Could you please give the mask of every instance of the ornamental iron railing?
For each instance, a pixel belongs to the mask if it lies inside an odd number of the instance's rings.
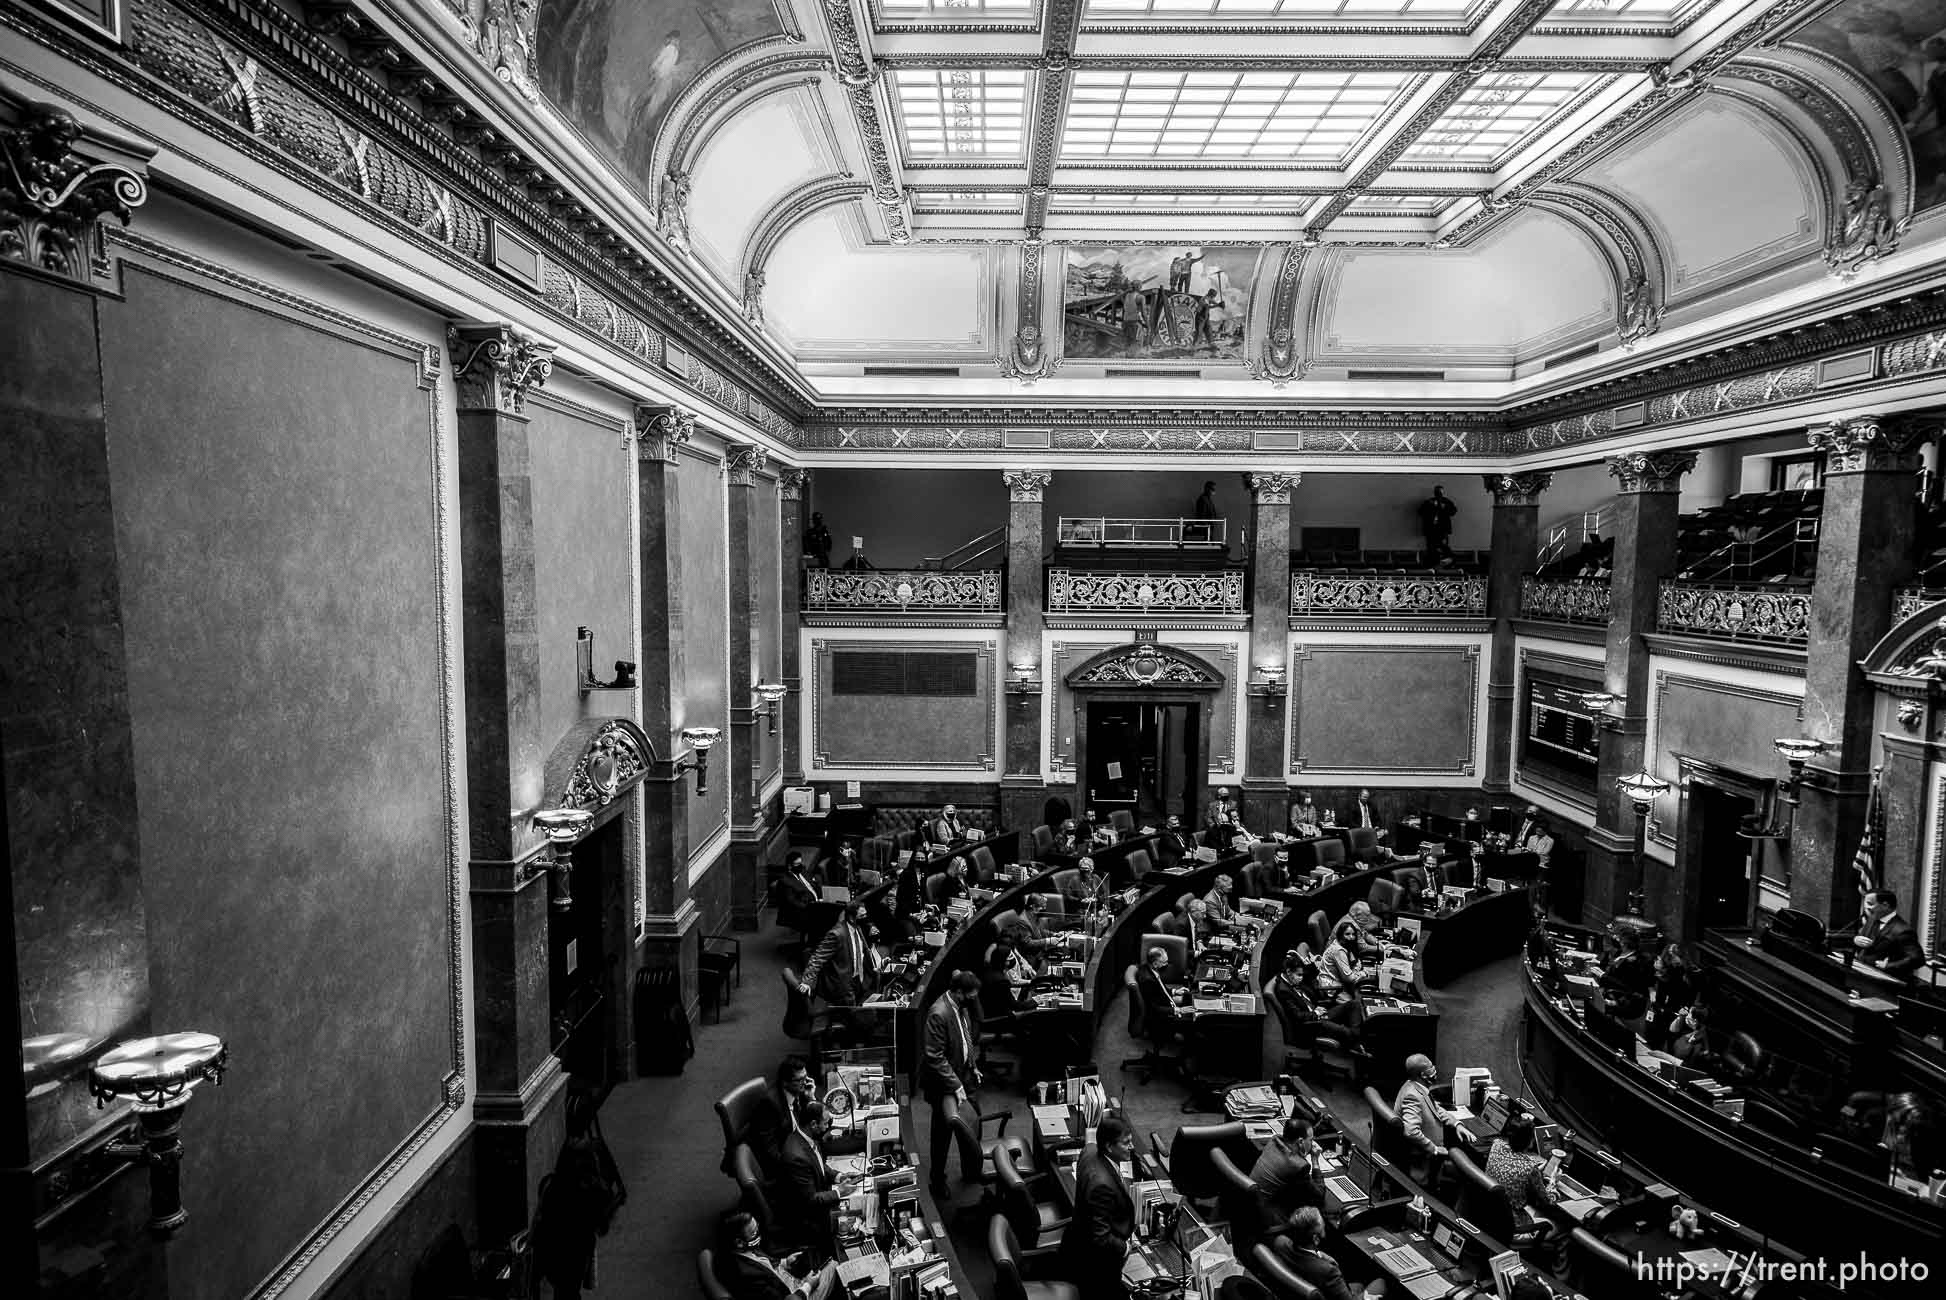
[[[865,571],[810,569],[805,574],[803,610],[846,611],[856,610],[964,613],[998,612],[1002,606],[1003,584],[1001,570],[942,571],[887,569]]]
[[[1245,611],[1245,576],[1243,570],[1181,571],[1079,571],[1053,567],[1047,571],[1046,606],[1048,613],[1142,612],[1151,613],[1242,615]]]
[[[1291,574],[1291,613],[1295,615],[1335,614],[1436,615],[1485,615],[1488,585],[1484,577],[1464,575],[1346,575],[1299,572]]]
[[[1946,589],[1913,585],[1900,588],[1896,591],[1893,623],[1901,622],[1925,607],[1946,599]]]
[[[1808,641],[1810,592],[1807,586],[1715,584],[1666,579],[1659,584],[1657,631],[1686,635],[1800,646]]]
[[[1521,618],[1579,624],[1604,625],[1610,620],[1611,583],[1608,578],[1546,580],[1529,577],[1522,580],[1520,607]]]

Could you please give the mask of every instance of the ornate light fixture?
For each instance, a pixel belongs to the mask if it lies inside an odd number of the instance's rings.
[[[1597,715],[1595,722],[1597,727],[1604,730],[1614,730],[1619,726],[1621,719],[1613,710],[1625,703],[1624,696],[1606,691],[1583,692],[1580,698],[1583,706],[1594,711]]]
[[[594,818],[593,813],[585,809],[563,807],[538,811],[532,817],[533,825],[549,838],[550,857],[545,869],[550,877],[550,909],[557,912],[571,911],[572,845],[586,833]]]
[[[721,737],[721,729],[704,726],[685,727],[680,733],[681,741],[692,750],[694,757],[677,762],[672,770],[675,775],[692,770],[696,772],[696,795],[707,795],[707,754]]]
[[[1656,800],[1672,789],[1672,785],[1645,769],[1617,778],[1617,788],[1630,801],[1637,818],[1633,852],[1634,882],[1628,898],[1629,914],[1638,918],[1644,915],[1644,889],[1647,822]]]
[[[1265,694],[1280,695],[1286,691],[1287,667],[1280,663],[1265,663],[1257,665],[1258,684]]]
[[[767,730],[769,735],[773,736],[777,735],[777,719],[781,702],[789,692],[788,686],[775,682],[759,682],[753,688],[754,694],[763,701],[763,706],[753,710],[753,716],[761,716],[767,718]]]
[[[1783,791],[1784,801],[1794,808],[1799,802],[1797,792],[1806,762],[1824,752],[1828,747],[1827,742],[1809,737],[1777,738],[1773,743],[1778,752],[1787,760],[1789,767],[1789,777]]]
[[[132,1040],[112,1049],[97,1060],[89,1074],[90,1089],[100,1108],[112,1100],[129,1100],[141,1128],[142,1142],[112,1142],[104,1148],[110,1155],[136,1160],[149,1166],[151,1231],[158,1236],[171,1236],[189,1217],[182,1203],[180,1177],[182,1116],[196,1086],[206,1079],[220,1086],[227,1063],[227,1047],[221,1038],[202,1032],[180,1032]]]

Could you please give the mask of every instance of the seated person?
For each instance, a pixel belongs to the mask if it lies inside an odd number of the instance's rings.
[[[1110,848],[1119,842],[1120,837],[1111,820],[1098,811],[1091,811],[1089,818],[1090,829],[1087,848]]]
[[[1867,893],[1858,933],[1851,941],[1853,949],[1876,968],[1896,977],[1908,980],[1926,959],[1913,927],[1897,914],[1897,894],[1890,889],[1877,889]]]
[[[1022,960],[1009,941],[1003,939],[994,943],[985,969],[982,973],[979,1006],[983,1027],[998,1031],[1019,1014],[1034,1010],[1034,1004],[1027,992],[1028,984],[1016,979],[1017,964]]]
[[[1508,1117],[1489,1149],[1484,1172],[1506,1191],[1517,1214],[1524,1213],[1529,1220],[1545,1220],[1547,1211],[1558,1203],[1557,1190],[1544,1170],[1545,1159],[1535,1151],[1534,1120],[1526,1114],[1514,1113]]]
[[[1084,855],[1077,861],[1075,878],[1063,889],[1070,912],[1081,912],[1092,906],[1098,906],[1104,901],[1108,892],[1108,880],[1096,871],[1094,858]]]
[[[1266,1144],[1249,1172],[1250,1180],[1256,1184],[1259,1207],[1266,1231],[1273,1231],[1297,1209],[1306,1205],[1322,1208],[1326,1201],[1322,1174],[1315,1158],[1319,1149],[1309,1121],[1295,1116],[1285,1120],[1281,1133]]]
[[[924,869],[919,855],[914,853],[900,869],[894,885],[892,916],[907,938],[920,932],[919,918],[927,903],[923,891]]]
[[[781,1061],[767,1098],[768,1104],[757,1111],[746,1133],[746,1139],[768,1177],[774,1177],[778,1169],[783,1139],[794,1130],[796,1108],[800,1103],[817,1099],[819,1085],[806,1060],[799,1055],[788,1055]]]
[[[1418,846],[1418,866],[1425,874],[1428,894],[1436,897],[1446,883],[1441,844],[1427,840]]]
[[[1194,855],[1197,846],[1193,835],[1184,828],[1180,816],[1170,815],[1167,819],[1158,840],[1158,852],[1162,861],[1166,863],[1173,863]]]
[[[1314,1042],[1317,1030],[1327,1029],[1345,1038],[1354,1052],[1363,1052],[1357,1022],[1361,1005],[1355,999],[1334,1003],[1320,993],[1318,965],[1305,943],[1287,952],[1282,969],[1270,981],[1268,992],[1281,1008],[1293,1034],[1301,1036],[1300,1042]]]
[[[1664,945],[1654,962],[1654,982],[1648,1028],[1644,1035],[1651,1046],[1661,1050],[1673,1036],[1673,1024],[1677,1017],[1697,1000],[1698,986],[1695,970],[1691,967],[1680,945],[1672,941]]]
[[[1049,852],[1052,856],[1067,857],[1076,857],[1084,850],[1078,825],[1073,819],[1066,819],[1055,831],[1053,844]]]
[[[1033,962],[1009,939],[1002,937],[994,944],[996,955],[1005,957],[1004,974],[1010,986],[1016,990],[1025,990],[1032,984],[1038,973]]]
[[[1708,1071],[1714,1068],[1718,1057],[1711,1030],[1709,1008],[1698,1001],[1671,1018],[1667,1047],[1661,1050],[1692,1068]]]
[[[1287,1220],[1285,1229],[1272,1238],[1272,1248],[1279,1258],[1316,1290],[1321,1300],[1354,1300],[1354,1294],[1347,1282],[1336,1259],[1323,1248],[1326,1232],[1322,1214],[1316,1206],[1305,1205],[1295,1210]],[[1362,1292],[1367,1300],[1374,1300],[1384,1293],[1382,1284],[1375,1280]]]
[[[1215,792],[1215,798],[1205,814],[1205,829],[1219,833],[1215,838],[1205,835],[1206,842],[1214,844],[1227,844],[1230,834],[1245,834],[1241,812],[1228,787],[1219,787]]]
[[[1290,828],[1293,834],[1303,838],[1312,839],[1322,836],[1323,815],[1308,792],[1301,792],[1292,806],[1290,814]]]
[[[809,1269],[808,1252],[801,1251],[775,1261],[763,1249],[763,1232],[755,1216],[742,1210],[729,1214],[724,1226],[729,1248],[716,1262],[717,1279],[735,1300],[829,1300],[837,1291],[837,1265],[828,1261],[819,1269]],[[794,1268],[807,1270],[800,1275]]]
[[[858,1178],[835,1179],[826,1162],[823,1149],[833,1125],[821,1102],[807,1101],[797,1106],[795,1130],[785,1136],[781,1148],[778,1176],[772,1185],[771,1198],[777,1236],[789,1244],[808,1248],[822,1259],[835,1254],[835,1207],[857,1185]]]
[[[1259,864],[1257,878],[1263,892],[1267,894],[1293,891],[1299,887],[1293,883],[1289,868],[1289,852],[1281,849],[1274,853],[1271,861]]]
[[[852,889],[867,887],[858,879],[859,869],[856,848],[847,840],[839,843],[831,855],[819,863],[823,870],[825,884]]]
[[[814,927],[817,908],[822,905],[822,879],[806,869],[803,852],[794,850],[786,855],[778,880],[778,922],[793,929],[808,931]]]
[[[1347,923],[1353,926],[1352,941],[1349,947],[1356,957],[1367,960],[1374,960],[1383,954],[1383,946],[1378,917],[1373,913],[1368,901],[1360,900],[1352,903],[1346,915],[1333,926],[1334,936],[1338,934]]]
[[[1473,843],[1483,843],[1486,835],[1486,828],[1479,807],[1468,807],[1465,812],[1458,837]]]
[[[1179,932],[1187,938],[1192,958],[1206,944],[1220,933],[1227,932],[1225,927],[1218,926],[1211,916],[1207,904],[1201,898],[1192,898],[1179,918]]]
[[[1231,901],[1235,887],[1233,879],[1227,872],[1219,875],[1203,899],[1207,920],[1214,931],[1233,934],[1240,928],[1241,920]]]
[[[955,805],[948,803],[941,808],[938,818],[931,822],[929,828],[932,842],[941,847],[953,845],[967,838],[967,825],[961,818]]]
[[[1376,985],[1377,973],[1375,968],[1360,965],[1355,950],[1359,935],[1355,923],[1348,919],[1339,923],[1334,929],[1333,936],[1320,961],[1320,987],[1334,997],[1349,996],[1355,998],[1359,985]]]
[[[1047,940],[1034,920],[1017,910],[1010,908],[994,918],[995,930],[999,936],[1011,943],[1013,947],[1030,957],[1038,958],[1047,948]]]
[[[943,907],[955,899],[969,897],[969,886],[966,880],[966,859],[962,857],[954,857],[946,863],[939,891],[939,905]]]
[[[1160,946],[1149,949],[1144,965],[1137,972],[1137,985],[1143,1001],[1146,1035],[1153,1044],[1183,1039],[1189,1020],[1177,1004],[1171,989],[1164,981],[1163,974],[1169,963],[1168,952]]]

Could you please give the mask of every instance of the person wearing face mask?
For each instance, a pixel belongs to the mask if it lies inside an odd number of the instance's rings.
[[[1215,792],[1215,798],[1205,815],[1205,826],[1216,838],[1205,837],[1210,842],[1222,841],[1217,847],[1227,846],[1230,836],[1245,834],[1240,810],[1228,787],[1219,787]]]
[[[1158,842],[1158,852],[1163,865],[1171,865],[1193,855],[1197,847],[1192,834],[1185,829],[1179,816],[1171,815],[1167,818]]]
[[[955,805],[949,803],[943,806],[939,816],[931,825],[931,834],[933,842],[941,847],[950,846],[966,838],[966,827]]]
[[[1423,1054],[1413,1054],[1404,1061],[1405,1078],[1394,1101],[1394,1110],[1400,1121],[1406,1140],[1417,1151],[1423,1174],[1413,1174],[1422,1186],[1434,1186],[1447,1148],[1446,1126],[1458,1122],[1457,1114],[1437,1101],[1430,1092],[1438,1075],[1432,1059]]]
[[[1310,1123],[1298,1116],[1285,1120],[1281,1134],[1265,1145],[1250,1173],[1251,1180],[1256,1184],[1260,1211],[1268,1232],[1302,1205],[1325,1206],[1325,1191],[1322,1175],[1316,1160],[1319,1148]]]
[[[1118,1114],[1108,1114],[1097,1123],[1095,1144],[1085,1148],[1076,1166],[1073,1212],[1060,1244],[1061,1275],[1075,1284],[1082,1300],[1126,1300],[1128,1293],[1121,1271],[1135,1232],[1135,1204],[1129,1185],[1118,1166],[1133,1159],[1135,1142],[1131,1126]]]
[[[920,1074],[920,1091],[931,1106],[929,1157],[930,1186],[936,1198],[947,1197],[946,1169],[953,1137],[952,1119],[958,1115],[977,1127],[977,1089],[982,1077],[974,1064],[977,1034],[975,1005],[980,994],[980,979],[974,971],[960,970],[953,975],[947,991],[927,1010],[923,1032],[923,1059]],[[967,1167],[978,1173],[977,1153]]]
[[[860,1007],[871,996],[876,984],[876,955],[872,948],[870,926],[863,905],[854,905],[824,936],[800,975],[798,989],[807,996],[816,996],[834,1010],[834,1018],[848,1024],[855,1033],[868,1033],[874,1022],[872,1013],[841,1010]]]
[[[717,1278],[734,1300],[829,1300],[838,1287],[837,1265],[827,1261],[822,1268],[800,1277],[791,1271],[791,1266],[803,1258],[803,1251],[776,1262],[763,1249],[763,1230],[754,1215],[739,1210],[729,1216],[724,1225],[731,1249],[717,1264]]]
[[[1085,855],[1078,860],[1075,877],[1062,891],[1068,902],[1068,910],[1072,913],[1081,912],[1092,906],[1097,906],[1104,900],[1107,890],[1107,880],[1096,871],[1094,859]]]
[[[861,1181],[856,1178],[834,1178],[823,1153],[833,1125],[821,1102],[809,1101],[797,1106],[795,1129],[783,1139],[779,1176],[773,1186],[773,1206],[778,1234],[791,1244],[804,1246],[827,1258],[835,1253],[834,1208]]]

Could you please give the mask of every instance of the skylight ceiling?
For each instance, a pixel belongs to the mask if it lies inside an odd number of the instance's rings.
[[[967,69],[929,70],[900,69],[894,73],[900,124],[908,158],[960,156],[1020,157],[1024,127],[1025,72],[1014,69],[971,70]]]
[[[1610,79],[1600,76],[1566,73],[1493,72],[1482,77],[1464,91],[1456,103],[1409,146],[1402,158],[1406,163],[1441,162],[1464,166],[1490,167],[1500,162],[1519,144],[1530,141]]]
[[[1109,23],[1136,18],[1182,23],[1198,21],[1255,21],[1277,20],[1311,22],[1326,20],[1435,20],[1445,24],[1462,23],[1487,6],[1490,0],[1087,0],[1083,24]]]
[[[1084,71],[1076,73],[1060,149],[1063,157],[1120,160],[1288,160],[1341,166],[1397,102],[1412,78],[1405,73]]]

